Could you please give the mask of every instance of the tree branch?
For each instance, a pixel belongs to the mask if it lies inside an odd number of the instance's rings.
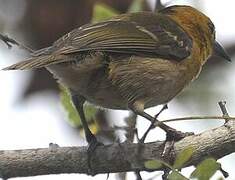
[[[168,162],[172,162],[177,154],[187,147],[190,146],[194,147],[195,151],[190,161],[185,166],[195,165],[207,157],[212,157],[218,159],[235,151],[235,121],[231,120],[224,125],[220,127],[203,132],[203,133],[187,137],[174,144],[174,152],[172,157],[165,159],[161,156],[164,146],[164,142],[160,141],[145,144],[138,148],[140,145],[128,142],[103,146],[98,147],[92,158],[92,169],[94,174],[123,172],[132,171],[138,171],[147,170],[143,165],[146,160],[153,159],[162,160]],[[82,173],[89,174],[87,160],[87,147],[62,147],[52,146],[49,148],[22,150],[4,151],[0,151],[0,175],[5,179],[12,177],[20,177],[40,175],[50,174],[71,173]]]

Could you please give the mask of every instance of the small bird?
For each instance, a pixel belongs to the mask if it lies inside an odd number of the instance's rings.
[[[71,91],[72,101],[80,116],[84,129],[86,139],[90,146],[90,150],[94,149],[99,143],[96,138],[91,132],[86,121],[83,106],[86,101],[103,108],[129,110],[153,122],[155,118],[143,111],[147,108],[167,103],[183,90],[185,86],[197,78],[203,66],[209,57],[214,53],[223,58],[230,61],[229,57],[225,51],[215,39],[215,27],[208,17],[193,7],[181,5],[174,5],[161,10],[157,13],[151,12],[139,12],[119,15],[108,20],[101,22],[85,25],[73,30],[56,41],[49,47],[35,51],[29,59],[10,66],[3,70],[22,70],[40,68],[45,68],[51,72],[58,81],[68,87]],[[159,127],[166,131],[168,137],[182,137],[182,133],[158,121]]]

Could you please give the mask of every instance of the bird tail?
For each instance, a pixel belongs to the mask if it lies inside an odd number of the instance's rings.
[[[65,55],[47,55],[42,55],[44,56],[40,56],[32,57],[28,59],[18,63],[14,64],[3,69],[1,70],[24,70],[35,69],[45,67],[54,64],[56,64],[67,61],[68,59],[64,57],[61,57]]]

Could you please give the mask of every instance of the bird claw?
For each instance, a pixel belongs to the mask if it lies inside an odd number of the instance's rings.
[[[192,132],[182,132],[177,130],[173,128],[171,128],[167,133],[166,137],[166,141],[178,141],[188,136],[194,135],[194,133]]]
[[[88,175],[89,173],[92,177],[93,175],[94,177],[95,173],[92,169],[92,158],[94,154],[94,153],[98,146],[103,146],[104,144],[100,142],[94,137],[89,143],[87,151],[88,161]]]
[[[176,129],[170,128],[172,129],[169,129],[166,135],[166,139],[163,152],[162,155],[162,157],[172,157],[172,155],[175,155],[170,153],[174,153],[174,151],[172,151],[174,148],[174,143],[188,136],[194,135],[194,133],[192,132],[185,132],[177,131]]]

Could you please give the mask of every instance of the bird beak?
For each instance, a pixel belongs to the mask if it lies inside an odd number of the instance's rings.
[[[223,58],[224,59],[231,62],[231,59],[228,55],[224,48],[216,41],[215,40],[214,47],[214,51],[215,55],[216,55]]]

